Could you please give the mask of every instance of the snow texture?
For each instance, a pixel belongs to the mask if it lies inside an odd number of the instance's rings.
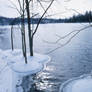
[[[28,62],[29,63],[25,64],[24,57],[22,55],[22,51],[20,50],[16,50],[12,51],[10,50],[4,51],[0,50],[0,92],[16,92],[16,86],[20,84],[23,76],[28,75],[29,75],[40,72],[44,67],[45,63],[50,60],[50,57],[46,56],[48,55],[43,55],[37,54],[35,53],[33,57],[30,57],[28,53],[27,55],[28,59],[27,58]],[[22,92],[22,89],[20,88],[21,90],[18,92]]]
[[[22,52],[19,50],[14,50],[16,51],[12,51],[14,52],[8,56],[7,61],[9,61],[8,64],[13,71],[15,71],[15,72],[20,74],[21,75],[26,75],[33,74],[39,72],[43,69],[46,62],[50,60],[50,57],[46,55],[42,55],[35,53],[33,57],[32,55],[31,58],[28,53],[27,56],[27,62],[28,62],[26,65],[23,55],[22,57]]]
[[[86,75],[82,76],[77,78],[75,78],[71,80],[69,80],[63,84],[60,88],[60,92],[92,92],[92,76],[90,75],[88,75],[84,76]]]

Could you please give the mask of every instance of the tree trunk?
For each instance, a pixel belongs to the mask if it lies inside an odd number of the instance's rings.
[[[30,20],[31,19],[30,16],[30,11],[29,4],[28,0],[26,0],[26,6],[27,18],[28,22],[27,20],[28,24],[28,28],[29,36],[29,46],[30,52],[30,56],[33,56],[33,42],[32,33]]]
[[[14,50],[13,41],[13,25],[11,25],[11,44],[12,50]]]
[[[24,0],[23,1],[23,8],[21,18],[21,26],[22,38],[22,47],[23,55],[25,59],[25,63],[27,64],[27,59],[26,48],[26,44],[25,31],[25,23],[24,19],[25,21],[24,12]]]
[[[31,44],[30,51],[30,56],[33,56],[33,38],[31,38],[30,43]]]

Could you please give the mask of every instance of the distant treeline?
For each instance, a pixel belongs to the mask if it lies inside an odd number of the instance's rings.
[[[79,22],[92,22],[92,11],[86,11],[85,14],[72,15],[74,16],[66,19],[65,20],[64,22],[74,23]]]
[[[52,23],[73,23],[86,22],[92,22],[92,13],[90,10],[89,12],[87,11],[86,10],[85,14],[83,14],[73,15],[72,17],[63,19],[53,19],[43,18],[41,22],[41,24]],[[13,25],[20,24],[21,23],[21,19],[19,18],[12,18],[0,17],[0,25]],[[39,20],[39,18],[33,18],[33,21],[32,22],[35,24],[37,24]],[[25,17],[25,22],[26,24],[27,20]],[[31,22],[31,18],[30,21]]]
[[[19,18],[12,18],[0,17],[0,25],[13,25],[20,24],[21,23],[21,19]],[[63,22],[63,19],[51,19],[43,18],[41,22],[40,21],[41,24],[52,23],[59,23]],[[32,21],[33,24],[37,24],[39,20],[39,18],[33,18]],[[25,17],[25,23],[27,23],[27,19]],[[30,21],[31,23],[31,18]]]

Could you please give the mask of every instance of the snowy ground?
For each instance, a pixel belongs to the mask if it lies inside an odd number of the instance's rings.
[[[0,92],[12,92],[11,85],[12,87],[12,71],[3,60],[0,60]]]
[[[34,54],[34,56],[32,57],[28,56],[28,64],[25,64],[24,59],[22,55],[22,52],[20,50],[16,50],[12,52],[11,50],[4,51],[0,50],[0,55],[1,53],[0,58],[0,92],[22,92],[22,88],[18,88],[20,89],[20,91],[16,91],[17,89],[17,84],[18,86],[21,82],[23,76],[32,74],[40,72],[44,67],[45,63],[51,59],[46,55]]]
[[[91,74],[89,75],[85,75],[71,80],[69,80],[62,85],[61,84],[60,91],[61,92],[92,92],[92,75]]]

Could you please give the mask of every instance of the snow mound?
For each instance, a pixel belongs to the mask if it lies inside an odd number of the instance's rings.
[[[61,85],[60,92],[92,92],[92,76],[90,75],[88,76],[83,76],[85,77],[81,76],[83,77],[76,78],[72,80],[66,82],[63,86],[63,88]]]
[[[34,56],[29,56],[29,52],[27,55],[27,62],[28,62],[26,65],[25,61],[24,56],[23,58],[22,51],[20,50],[16,50],[12,51],[10,50],[6,50],[8,51],[4,51],[2,54],[2,59],[7,62],[9,67],[14,71],[17,73],[19,73],[21,75],[27,75],[37,73],[41,71],[44,67],[47,62],[50,61],[50,57],[46,55],[42,55],[40,54],[34,53]]]
[[[32,55],[31,58],[28,53],[27,55],[27,59],[28,63],[26,65],[25,63],[24,59],[25,60],[22,54],[22,51],[20,50],[13,50],[15,51],[8,50],[6,51],[0,50],[0,92],[23,92],[21,87],[21,91],[15,91],[19,89],[16,87],[17,85],[21,84],[21,83],[23,76],[29,75],[40,72],[44,67],[45,63],[48,63],[46,62],[50,61],[50,57],[46,55],[43,55],[35,53],[33,57]]]
[[[16,72],[22,73],[23,72],[28,72],[36,70],[39,70],[39,67],[42,68],[42,64],[41,64],[37,62],[30,62],[27,64],[26,64],[23,62],[18,62],[8,65]]]

